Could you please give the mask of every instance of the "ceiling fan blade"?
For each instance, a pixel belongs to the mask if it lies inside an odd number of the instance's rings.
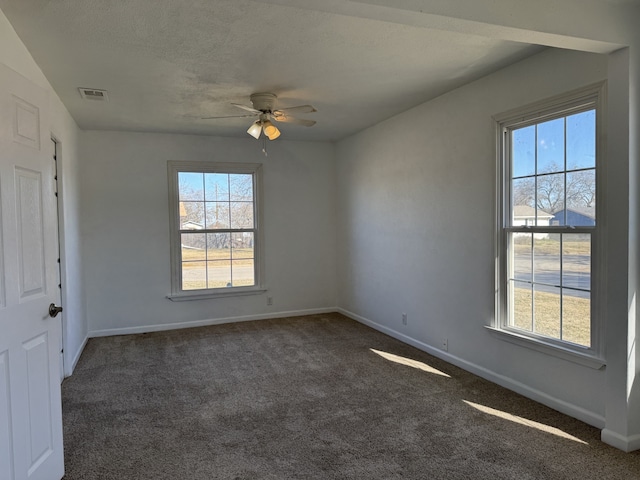
[[[245,114],[247,115],[242,115],[224,116],[204,117],[200,117],[200,119],[210,120],[211,119],[218,119],[237,118],[241,118],[254,117],[258,114]]]
[[[253,113],[256,114],[258,114],[263,113],[258,110],[255,109],[255,108],[244,105],[243,104],[231,103],[231,105]]]
[[[289,116],[283,114],[281,115],[273,115],[273,119],[279,122],[295,124],[309,127],[315,125],[316,121],[298,118]]]
[[[274,114],[285,113],[312,113],[318,111],[311,105],[301,105],[299,106],[281,108],[275,111],[274,110]]]

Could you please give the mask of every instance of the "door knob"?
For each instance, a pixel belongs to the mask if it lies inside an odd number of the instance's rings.
[[[54,318],[60,313],[63,311],[63,307],[59,306],[57,306],[53,303],[51,303],[48,312],[50,317]]]

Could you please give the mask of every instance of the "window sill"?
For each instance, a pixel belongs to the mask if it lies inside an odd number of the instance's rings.
[[[185,292],[168,295],[166,298],[174,302],[213,299],[219,298],[240,296],[257,295],[264,293],[268,290],[262,287],[252,287],[248,288],[238,288],[226,289],[219,291],[203,291]]]
[[[557,345],[548,343],[523,335],[521,335],[513,331],[500,329],[490,326],[486,326],[490,333],[500,339],[541,353],[549,355],[587,367],[598,370],[606,366],[606,362],[604,359],[588,353],[584,353]]]

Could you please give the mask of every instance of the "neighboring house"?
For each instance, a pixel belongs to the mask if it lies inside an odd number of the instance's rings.
[[[190,234],[186,235],[182,235],[182,239],[181,244],[183,248],[192,249],[202,250],[206,249],[206,237],[204,233],[202,234],[192,235]],[[187,220],[182,223],[181,229],[186,230],[203,230],[205,226],[199,223]],[[182,207],[180,213],[182,214]]]
[[[513,207],[513,226],[549,226],[553,215],[541,209],[536,209],[526,205],[518,205]],[[533,236],[540,239],[549,237],[547,233],[538,233]],[[514,236],[523,236],[529,234],[523,233],[515,233]],[[537,217],[537,224],[536,221],[536,215]]]
[[[536,209],[526,205],[518,205],[513,207],[513,226],[532,226],[537,225],[542,226],[546,226],[550,225],[550,220],[555,216],[541,209]],[[538,222],[536,222],[536,214]]]
[[[551,221],[551,225],[561,225],[584,226],[595,226],[595,206],[591,206],[589,207],[574,207],[562,209],[555,212]],[[565,218],[565,213],[566,215],[566,221]]]
[[[205,229],[203,225],[199,223],[191,221],[186,221],[182,223],[181,229],[186,230],[200,230]]]

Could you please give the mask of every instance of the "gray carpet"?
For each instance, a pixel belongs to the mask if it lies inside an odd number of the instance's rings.
[[[150,334],[90,339],[73,376],[62,383],[66,468],[66,479],[516,479],[640,479],[640,453],[626,454],[600,443],[599,430],[540,405],[337,314],[332,314],[196,328]]]

